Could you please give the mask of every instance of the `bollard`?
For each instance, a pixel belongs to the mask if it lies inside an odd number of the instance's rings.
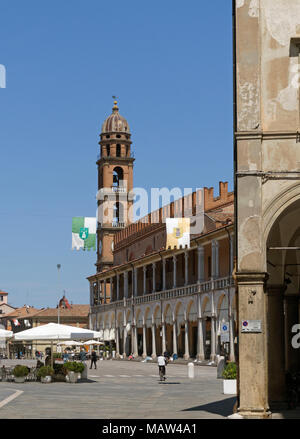
[[[88,378],[87,373],[87,366],[86,362],[83,362],[84,366],[84,370],[81,374],[81,379],[85,379],[86,380]]]
[[[192,363],[188,363],[188,378],[194,378],[194,364]]]

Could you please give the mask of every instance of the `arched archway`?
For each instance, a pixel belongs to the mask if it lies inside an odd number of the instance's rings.
[[[151,356],[152,352],[152,318],[151,311],[150,307],[147,307],[144,313],[144,321],[146,328],[146,352],[148,356]]]
[[[300,354],[299,349],[294,349],[292,345],[292,326],[300,321],[300,242],[300,198],[289,205],[285,204],[285,209],[279,209],[279,214],[265,230],[269,230],[266,242],[266,268],[269,276],[266,285],[266,294],[267,298],[266,309],[267,341],[268,387],[268,397],[270,406],[275,402],[286,400],[286,394],[285,375],[287,371],[296,372],[300,370]]]
[[[191,358],[196,357],[197,353],[197,329],[198,317],[196,299],[191,299],[188,304],[186,311],[188,323],[189,348],[189,354]]]
[[[139,307],[136,311],[136,318],[137,338],[137,344],[138,354],[140,357],[143,353],[143,316],[142,312],[140,308]]]
[[[118,166],[113,169],[113,186],[115,187],[119,187],[123,185],[124,174],[123,169],[119,166]]]
[[[156,354],[159,355],[162,353],[162,328],[161,323],[162,325],[161,318],[161,309],[160,305],[156,305],[154,309],[153,315],[155,326],[155,330],[156,350]]]
[[[167,304],[164,310],[164,319],[166,331],[166,349],[171,355],[174,351],[173,334],[173,322],[172,309],[170,304]]]
[[[211,341],[212,334],[211,327],[212,323],[211,314],[211,298],[207,294],[203,299],[201,307],[202,309],[202,315],[204,320],[203,325],[204,347],[204,358],[206,359],[210,359],[211,354],[212,340]]]
[[[185,352],[185,321],[184,308],[183,303],[179,301],[176,305],[175,310],[175,316],[177,331],[177,347],[178,355],[179,357],[183,357]]]

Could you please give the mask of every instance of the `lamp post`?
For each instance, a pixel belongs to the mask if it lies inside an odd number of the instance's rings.
[[[57,264],[58,276],[58,285],[60,288],[60,274],[61,264]],[[58,301],[58,325],[60,322],[59,307],[59,298]]]

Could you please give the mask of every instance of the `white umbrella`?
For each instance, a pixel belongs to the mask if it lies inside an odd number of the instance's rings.
[[[67,341],[59,342],[58,345],[74,346],[81,346],[84,344],[82,343],[77,341],[71,340],[65,340]]]
[[[86,342],[81,343],[84,345],[104,345],[105,343],[98,341],[94,340],[90,340]]]
[[[13,332],[11,331],[6,330],[4,329],[0,329],[0,338],[11,338],[13,336]]]
[[[50,323],[48,324],[42,325],[32,328],[14,334],[14,340],[71,340],[75,339],[80,340],[87,340],[100,337],[100,333],[96,331],[90,330],[85,329],[72,326],[54,323]]]
[[[53,323],[43,325],[39,326],[14,334],[14,340],[51,340],[51,362],[53,366],[53,357],[52,353],[53,349],[53,340],[72,340],[75,338],[78,340],[87,340],[100,337],[100,333],[96,331],[61,324]]]

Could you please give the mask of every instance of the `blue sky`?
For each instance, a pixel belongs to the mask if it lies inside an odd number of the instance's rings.
[[[108,2],[103,0],[73,1],[2,0],[0,18],[0,63],[6,67],[7,89],[0,89],[1,199],[0,213],[1,231],[0,288],[9,293],[9,302],[13,305],[55,306],[63,289],[72,303],[89,303],[89,289],[86,277],[95,272],[95,252],[71,252],[71,221],[73,216],[95,216],[96,208],[98,136],[104,119],[110,114],[113,103],[112,95],[118,95],[120,112],[129,121],[135,156],[134,185],[148,190],[152,187],[193,187],[214,186],[217,193],[219,180],[229,181],[229,188],[233,188],[232,105],[232,66],[231,1],[218,0],[213,2],[171,0],[143,2],[137,0]],[[62,266],[60,284],[56,266],[59,262]]]

